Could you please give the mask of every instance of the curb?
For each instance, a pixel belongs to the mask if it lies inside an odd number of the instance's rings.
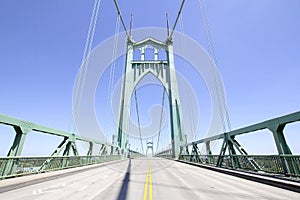
[[[127,159],[122,159],[120,160],[111,161],[85,166],[76,167],[72,168],[59,170],[39,173],[37,174],[26,175],[19,177],[1,180],[0,183],[0,194],[6,192],[28,186],[40,183],[45,181],[54,180],[54,179],[69,176],[78,173],[105,166],[108,164],[116,163],[120,162],[127,161]],[[19,183],[14,183],[14,182],[18,182]]]
[[[299,193],[300,193],[300,183],[288,180],[282,180],[278,178],[274,177],[267,177],[262,175],[252,174],[246,172],[236,171],[229,169],[222,168],[196,163],[180,160],[173,160],[175,161],[195,166],[214,171],[226,174],[245,179],[261,183],[268,185],[273,186],[284,189]]]

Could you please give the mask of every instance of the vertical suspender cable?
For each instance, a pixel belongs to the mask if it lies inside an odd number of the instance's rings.
[[[209,30],[209,26],[207,17],[205,11],[205,9],[201,0],[199,0],[200,8],[201,15],[202,21],[204,28],[205,37],[209,54],[212,56],[215,63],[217,65],[215,58],[216,58],[214,55],[211,44],[211,36]],[[225,119],[221,104],[219,89],[217,84],[216,77],[216,73],[213,66],[211,66],[213,70],[213,75],[215,90],[217,93],[218,106],[221,113],[220,112],[221,116],[223,125],[223,132],[226,132],[226,128]],[[216,142],[212,148],[212,149],[216,146],[218,142]]]
[[[161,132],[162,128],[162,123],[163,113],[164,105],[165,93],[165,89],[163,85],[163,92],[162,96],[161,111],[160,116],[159,127],[159,131],[157,143],[156,147],[156,151],[155,155],[158,151],[159,145]]]
[[[79,99],[79,105],[80,105],[82,97],[83,89],[85,84],[86,78],[86,74],[89,63],[89,55],[91,51],[92,47],[93,40],[96,26],[97,22],[98,15],[100,6],[101,0],[98,0],[98,2],[94,19],[91,32],[90,39],[88,46],[86,57],[86,61],[85,62],[83,61],[85,64],[83,68],[82,81],[80,85],[81,86],[80,90]]]
[[[145,153],[144,151],[141,132],[141,127],[139,113],[138,105],[138,101],[136,91],[135,89],[134,94],[135,99],[136,111],[138,123],[138,127],[139,135],[140,139],[141,147],[143,154]]]
[[[192,104],[191,100],[190,93],[188,93],[188,107],[189,117],[192,121],[191,122],[191,126],[190,128],[193,140],[197,138],[195,138],[195,133],[196,129],[195,128],[195,124],[193,118],[194,120],[194,110],[192,108]],[[188,73],[187,64],[185,60],[184,63],[184,71],[186,75],[188,81],[191,81],[190,74]],[[180,23],[180,31],[183,35],[184,33],[184,29],[182,15],[181,15],[179,19]],[[183,51],[184,53],[186,50],[185,46],[184,44],[182,35],[180,35],[181,43]]]
[[[109,107],[111,100],[113,86],[114,82],[114,78],[116,62],[117,49],[118,41],[118,36],[120,24],[120,17],[121,16],[117,15],[116,23],[115,27],[114,40],[112,56],[112,65],[110,69],[110,72],[108,86],[108,91],[106,105],[106,110],[105,112],[107,117],[105,118],[106,120],[105,127],[107,128],[103,131],[105,132],[104,134],[106,135],[109,129],[109,127],[111,116],[109,113]]]
[[[89,62],[89,56],[92,46],[95,30],[97,22],[98,15],[101,2],[101,0],[95,0],[93,12],[91,18],[90,24],[87,37],[82,60],[82,68],[80,69],[78,81],[77,80],[76,86],[77,86],[75,91],[79,91],[77,93],[75,93],[75,109],[78,109],[80,106],[82,98],[82,95],[85,83],[86,78],[86,74]]]
[[[74,102],[73,102],[75,110],[79,108],[81,102],[82,92],[84,87],[85,77],[87,69],[88,61],[88,56],[90,52],[93,40],[96,24],[100,6],[101,0],[95,0],[91,17],[88,31],[84,49],[81,65],[81,67],[79,71],[78,78],[76,81],[75,86]],[[75,116],[71,116],[71,120],[69,120],[73,122],[73,124],[74,125],[73,117]],[[71,123],[69,123],[69,129],[71,129]],[[76,126],[75,126],[74,126],[75,130],[76,133]]]
[[[216,66],[218,66],[217,57],[216,59],[214,44],[210,30],[208,19],[206,12],[205,5],[203,0],[198,0],[200,8],[201,15],[202,21],[204,28],[208,51],[210,55],[211,55]],[[221,116],[223,121],[223,128],[225,133],[226,131],[226,124],[229,131],[231,130],[231,125],[227,107],[225,100],[225,95],[222,89],[220,87],[219,89],[219,84],[217,82],[217,78],[216,80],[217,73],[213,67],[213,73],[216,90],[217,94],[217,98],[219,102],[219,108],[221,112]],[[222,112],[224,112],[222,109],[221,105],[223,105],[225,109],[225,113]]]

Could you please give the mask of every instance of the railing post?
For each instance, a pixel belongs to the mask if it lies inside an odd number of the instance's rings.
[[[208,164],[212,164],[212,154],[210,146],[210,141],[206,141],[208,142],[205,142],[206,147],[206,151]]]
[[[67,168],[69,164],[69,158],[70,160],[69,154],[71,147],[72,142],[71,141],[67,141],[69,142],[67,143],[65,149],[63,153],[63,160],[62,158],[61,168]]]
[[[70,156],[69,158],[71,148],[73,151],[74,156],[77,156],[78,154],[78,152],[75,141],[76,141],[76,137],[75,134],[71,134],[73,135],[69,136],[68,141],[66,145],[65,149],[63,153],[63,156],[68,156],[63,158],[61,167],[63,168],[67,168],[69,166]]]
[[[110,146],[110,155],[114,155],[114,146]]]
[[[216,166],[219,167],[221,167],[223,162],[223,158],[227,148],[227,133],[224,133],[224,134],[223,138],[224,137],[220,152],[218,157]]]
[[[192,148],[192,152],[190,161],[191,160],[192,162],[192,157],[195,156],[195,158],[196,162],[200,162],[200,160],[198,152],[198,148],[197,144],[194,144],[193,142]]]
[[[183,147],[180,147],[180,151],[178,157],[179,160],[181,160],[183,149]]]
[[[91,159],[93,148],[93,142],[89,142],[89,149],[87,153],[87,157],[86,164],[87,165],[91,163]]]
[[[234,139],[232,135],[231,137],[227,139],[228,147],[229,154],[231,158],[232,166],[234,168],[238,168],[242,167],[240,165],[240,163],[237,156],[235,155],[237,155],[235,150],[234,147],[232,139]],[[228,134],[227,137],[229,137]]]
[[[286,141],[283,130],[284,130],[285,126],[285,124],[280,124],[278,125],[274,125],[268,128],[273,134],[274,140],[279,154],[283,169],[285,174],[291,175],[296,174],[294,175],[299,175],[300,173],[297,163],[294,162],[294,160],[285,158],[284,155],[292,155],[292,153]]]
[[[2,172],[1,176],[6,176],[11,175],[16,173],[17,166],[17,162],[14,158],[10,158],[8,157],[20,156],[23,148],[26,136],[29,131],[31,131],[31,128],[22,128],[18,126],[14,126],[14,129],[16,133],[13,143],[7,155],[8,159],[8,160],[3,169]]]

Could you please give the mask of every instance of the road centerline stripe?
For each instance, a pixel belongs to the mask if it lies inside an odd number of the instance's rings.
[[[152,175],[151,166],[150,169],[149,176],[150,174],[149,183],[149,200],[152,200]]]
[[[144,198],[142,199],[147,200],[147,196],[148,186],[148,170],[146,173],[146,180],[144,188]]]
[[[152,185],[152,175],[151,164],[149,160],[148,162],[148,169],[146,173],[146,180],[144,188],[144,196],[143,200],[147,200],[148,198],[147,199],[148,195],[147,195],[148,193],[148,189],[149,191],[149,200],[152,200],[153,196]]]

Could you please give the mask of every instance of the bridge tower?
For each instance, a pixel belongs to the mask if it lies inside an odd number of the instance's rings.
[[[146,156],[148,156],[148,152],[150,148],[152,153],[151,154],[152,158],[154,156],[153,143],[153,139],[150,141],[147,140],[146,145],[147,145],[146,152]]]
[[[184,143],[181,108],[175,67],[174,62],[173,45],[172,38],[168,37],[164,42],[162,42],[150,37],[138,42],[133,41],[131,37],[128,37],[127,41],[126,62],[122,81],[123,85],[121,90],[118,121],[117,120],[118,125],[115,143],[126,151],[128,147],[128,137],[130,134],[129,128],[130,116],[130,103],[131,97],[141,79],[150,73],[158,79],[164,88],[168,97],[170,114],[170,130],[172,149],[172,157],[178,157],[180,145]],[[154,60],[145,60],[145,51],[148,47],[154,49]],[[165,51],[166,55],[166,59],[164,60],[159,59],[158,52],[161,51]],[[140,58],[136,60],[133,59],[134,51],[140,51]]]

